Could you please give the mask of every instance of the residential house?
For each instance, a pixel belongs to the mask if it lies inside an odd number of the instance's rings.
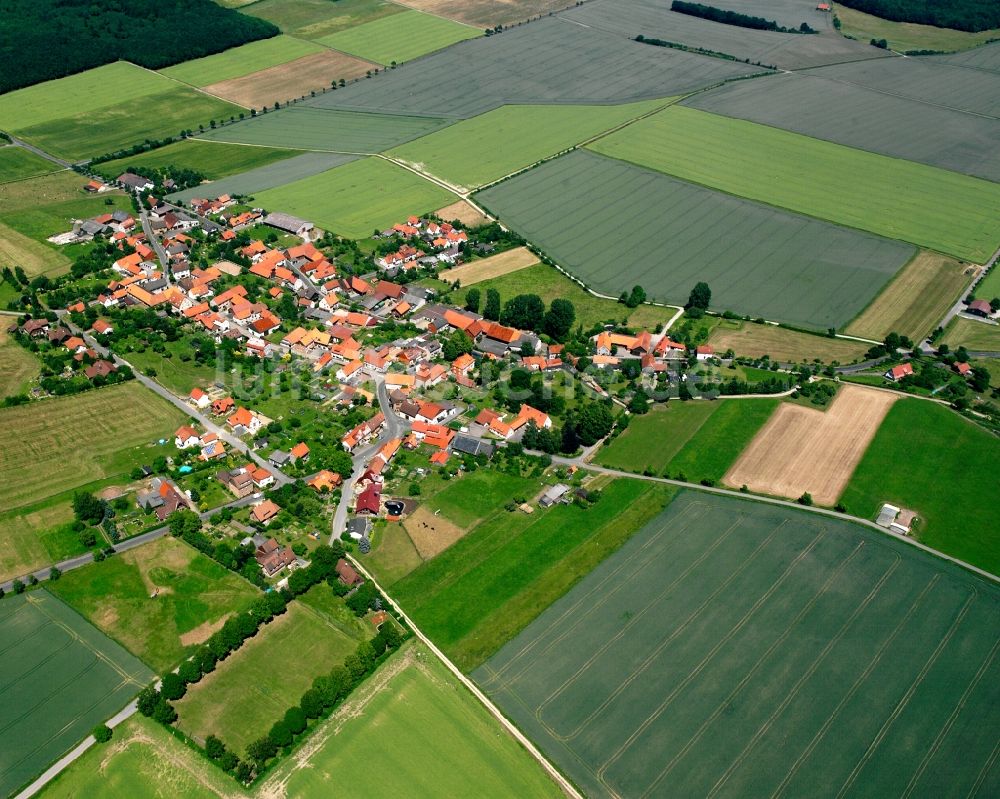
[[[270,499],[266,499],[255,505],[251,511],[251,518],[255,521],[262,524],[267,525],[280,513],[281,508]]]
[[[200,436],[194,428],[189,426],[181,426],[175,433],[175,444],[176,448],[182,450],[199,446],[200,442]]]
[[[297,562],[297,558],[289,548],[279,544],[274,538],[270,538],[257,548],[255,554],[255,559],[260,566],[266,577],[273,577],[284,569],[290,567]]]
[[[912,364],[908,362],[903,364],[895,366],[885,372],[884,377],[893,382],[898,382],[905,378],[914,374],[914,370]]]

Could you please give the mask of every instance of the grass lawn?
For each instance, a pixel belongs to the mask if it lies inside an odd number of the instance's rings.
[[[175,166],[191,169],[200,172],[209,180],[214,180],[271,164],[298,155],[296,151],[267,147],[254,147],[192,139],[169,145],[151,152],[103,163],[95,168],[109,179],[113,179],[129,167],[142,166],[160,167]]]
[[[528,516],[522,513],[502,513],[487,520],[441,554],[424,564],[394,586],[393,593],[416,622],[464,671],[474,668],[523,628],[540,612],[661,509],[674,492],[669,488],[621,478],[604,487],[601,501],[586,510],[573,505],[560,505]]]
[[[86,180],[74,171],[65,170],[60,172],[26,180],[0,184],[0,216],[14,211],[76,199],[88,196],[82,191]]]
[[[840,501],[851,514],[873,519],[884,501],[914,510],[920,518],[917,528],[917,538],[929,546],[1000,575],[1000,528],[995,521],[1000,489],[996,464],[1000,461],[1000,442],[991,434],[935,403],[914,399],[903,399],[893,405],[853,475]]]
[[[156,372],[155,380],[178,395],[188,395],[193,387],[204,387],[218,380],[215,366],[198,365],[194,360],[182,361],[179,356],[185,346],[183,340],[174,342],[165,342],[166,351],[172,353],[172,358],[166,358],[150,349],[143,352],[121,353],[136,368],[145,373],[151,368]]]
[[[116,729],[111,744],[94,746],[42,790],[39,796],[45,799],[75,799],[86,796],[101,796],[107,799],[213,799],[244,796],[230,777],[172,736],[159,724],[136,713]]]
[[[22,576],[41,568],[67,559],[86,551],[70,524],[74,519],[69,497],[57,500],[49,499],[34,505],[0,513],[0,582]]]
[[[365,238],[375,229],[382,230],[412,214],[418,215],[442,206],[453,197],[449,192],[398,166],[378,158],[365,158],[289,184],[258,193],[255,201],[270,211],[280,211],[300,216],[327,230],[352,238]]]
[[[401,796],[431,799],[442,797],[558,797],[563,795],[538,765],[513,739],[500,731],[495,720],[485,710],[422,645],[411,642],[389,660],[374,677],[360,687],[344,707],[309,739],[316,748],[309,758],[307,768],[291,760],[279,767],[263,786],[282,785],[286,797],[325,796],[332,784],[347,785],[359,796]],[[372,753],[378,752],[378,768],[372,768]]]
[[[537,481],[484,468],[444,483],[442,488],[425,501],[429,508],[462,527],[471,527],[483,519],[497,512],[515,495],[529,495],[537,485]]]
[[[201,742],[209,733],[220,737],[231,750],[243,755],[248,744],[268,731],[288,708],[296,704],[315,677],[326,673],[355,649],[361,637],[348,635],[324,614],[300,601],[293,601],[284,615],[275,619],[198,683],[190,688],[186,696],[175,704],[179,717],[177,727]],[[331,592],[329,585],[321,584],[310,590]]]
[[[292,61],[303,56],[322,51],[322,47],[314,43],[283,35],[256,41],[205,57],[188,61],[159,71],[162,75],[199,87],[249,74],[253,72]]]
[[[71,264],[70,259],[50,245],[41,243],[0,222],[0,267],[6,266],[10,267],[21,266],[30,278],[42,274],[54,276],[68,270]],[[2,289],[13,291],[9,284],[3,282]],[[2,302],[2,307],[6,308],[6,302]]]
[[[372,550],[369,554],[359,556],[381,585],[389,587],[418,567],[424,562],[402,524],[397,522],[386,524],[376,532]]]
[[[403,161],[418,165],[425,171],[456,185],[471,189],[496,180],[673,101],[668,99],[618,105],[590,106],[555,105],[509,105],[461,122],[391,150],[388,154]]]
[[[406,8],[385,0],[338,0],[334,4],[327,0],[257,0],[242,11],[248,14],[269,20],[286,32],[299,37],[314,39],[341,30],[351,28],[388,15],[403,13]]]
[[[745,197],[922,246],[981,264],[1000,246],[1000,184],[827,142],[770,127],[678,106],[674,106],[588,145],[595,151],[735,195]],[[871,186],[887,187],[885,191],[871,191]]]
[[[941,342],[946,343],[953,349],[964,345],[968,350],[979,351],[1000,352],[1000,326],[961,317],[957,317],[949,323]]]
[[[21,347],[19,343],[11,338],[3,324],[0,328],[0,398],[25,393],[32,379],[38,376],[40,369],[40,362],[35,355]]]
[[[632,310],[617,301],[593,295],[553,267],[538,264],[498,277],[475,283],[485,303],[486,290],[494,288],[501,294],[501,303],[519,294],[529,292],[539,295],[547,305],[554,299],[561,298],[571,300],[576,312],[576,325],[582,324],[585,330],[595,324],[611,321],[618,322],[627,319],[629,326],[639,329],[655,330],[659,326],[666,323],[675,313],[674,309],[644,304]],[[460,303],[466,291],[463,287],[452,297]]]
[[[197,130],[201,125],[208,129],[210,121],[228,119],[245,110],[240,107],[209,96],[161,76],[155,77],[164,83],[158,93],[95,109],[70,112],[34,125],[16,130],[17,135],[51,153],[69,159],[79,159],[116,151],[148,139],[178,136],[182,130]]]
[[[60,169],[57,165],[21,147],[9,146],[0,146],[0,183],[36,176],[56,171]]]
[[[408,9],[400,13],[387,16],[321,37],[318,41],[327,46],[367,60],[386,65],[402,63],[461,41],[483,35],[479,29],[418,11]]]
[[[659,475],[696,431],[721,407],[719,402],[697,401],[688,402],[672,401],[665,405],[656,406],[646,414],[632,417],[626,430],[600,449],[594,460],[603,466],[637,472],[649,469]]]
[[[67,573],[50,589],[107,634],[122,644],[159,673],[177,665],[189,647],[206,639],[230,615],[247,606],[260,592],[253,585],[177,539],[165,536],[153,542],[108,559]]]
[[[4,225],[39,244],[59,256],[66,252],[66,248],[46,242],[47,237],[72,230],[73,219],[85,219],[119,209],[132,213],[132,206],[128,197],[121,193],[115,193],[94,197],[80,197],[76,199],[39,205],[33,208],[27,208],[7,213],[0,211],[0,218]]]
[[[34,503],[44,498],[99,479],[126,474],[135,466],[153,459],[158,454],[170,455],[173,446],[150,448],[150,443],[173,434],[174,430],[187,419],[181,412],[133,381],[72,396],[44,400],[21,406],[0,409],[0,507],[11,509]]]
[[[1000,297],[1000,268],[994,267],[987,275],[977,286],[975,292],[977,297],[990,300],[996,297]]]
[[[977,46],[996,39],[1000,39],[1000,28],[976,32],[968,32],[920,24],[889,21],[836,3],[833,10],[841,22],[841,33],[866,43],[872,39],[887,39],[890,49],[900,52],[915,50],[959,51]]]
[[[773,360],[784,362],[807,363],[817,359],[825,363],[835,362],[850,363],[860,359],[870,346],[865,343],[810,334],[776,326],[724,319],[712,332],[708,341],[720,354],[731,348],[738,356],[757,358],[767,355]]]
[[[148,668],[44,589],[4,598],[0,606],[0,651],[8,653],[0,695],[4,710],[4,722],[0,730],[0,794],[10,797],[89,733],[92,728],[121,710],[153,676]]]
[[[922,251],[898,274],[872,302],[844,331],[849,334],[882,341],[889,332],[897,332],[918,342],[933,330],[950,307],[969,285],[970,277],[966,272],[968,265],[937,253]]]
[[[700,481],[704,479],[719,481],[779,405],[779,400],[763,398],[717,400],[718,408],[707,421],[686,443],[668,465],[665,472],[672,476],[683,475],[690,481]]]

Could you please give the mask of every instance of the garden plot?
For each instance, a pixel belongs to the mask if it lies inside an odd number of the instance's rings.
[[[823,76],[821,71],[776,76],[762,82],[752,81],[728,85],[685,101],[685,105],[706,111],[756,122],[880,154],[922,163],[991,180],[1000,180],[1000,120],[942,107]],[[956,80],[958,96],[965,96],[964,81]]]
[[[593,289],[614,297],[640,283],[653,300],[683,304],[697,281],[706,281],[712,287],[712,307],[822,329],[847,324],[914,253],[907,245],[767,207],[585,151],[576,151],[475,195],[478,201]],[[620,234],[627,230],[627,244]]]

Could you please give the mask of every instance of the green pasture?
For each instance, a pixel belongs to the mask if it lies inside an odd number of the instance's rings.
[[[73,515],[70,496],[49,498],[35,504],[8,511],[0,512],[0,582],[25,575],[49,565],[57,563],[85,552],[86,548],[80,543],[79,534],[72,529]]]
[[[0,150],[0,183],[42,175],[60,169],[57,165],[21,147],[9,146],[2,146]]]
[[[243,755],[248,744],[262,735],[291,707],[295,706],[316,677],[327,672],[354,651],[362,637],[349,635],[323,613],[301,600],[290,603],[285,614],[277,617],[197,684],[190,687],[185,697],[175,704],[179,717],[176,727],[200,741],[211,733],[221,738],[231,750]],[[330,592],[330,586],[322,584],[310,590]],[[274,666],[279,660],[284,664],[279,669]]]
[[[91,732],[92,728],[117,713],[154,677],[152,671],[45,590],[4,598],[0,605],[0,650],[7,654],[0,696],[5,713],[0,735],[0,794],[11,796]]]
[[[941,341],[956,349],[961,345],[972,351],[1000,352],[1000,326],[962,317],[956,317],[949,324]]]
[[[322,51],[322,47],[311,42],[283,35],[267,39],[259,40],[212,55],[185,62],[160,70],[160,74],[197,87],[201,87],[239,77],[271,67],[284,64],[310,54]]]
[[[296,107],[276,112],[258,115],[253,119],[205,133],[203,138],[221,141],[296,149],[351,153],[376,153],[400,143],[422,136],[447,124],[449,120],[420,116],[410,116],[320,109],[309,107]]]
[[[874,520],[883,502],[910,509],[917,513],[916,538],[929,546],[993,573],[1000,574],[1000,527],[996,522],[997,499],[1000,494],[1000,484],[996,465],[1000,456],[1000,443],[995,436],[946,408],[925,400],[903,399],[892,406],[850,480],[840,500],[851,514]]]
[[[842,33],[864,42],[874,39],[887,39],[890,49],[900,52],[911,50],[933,50],[946,52],[966,50],[1000,38],[1000,30],[995,29],[976,32],[969,32],[921,24],[890,21],[840,4],[834,4],[835,13],[840,20]]]
[[[319,227],[352,238],[366,238],[375,230],[382,230],[412,214],[422,214],[445,205],[453,199],[452,194],[404,169],[381,159],[365,158],[296,182],[256,194],[256,202],[268,210],[285,212],[310,220]]]
[[[321,796],[332,783],[350,786],[360,796],[440,797],[557,797],[563,794],[525,750],[499,729],[495,720],[422,645],[412,643],[392,658],[374,678],[356,691],[369,697],[357,710],[348,705],[315,733],[316,748],[304,769],[291,761],[278,767],[274,780],[284,782],[287,797]],[[378,767],[374,769],[372,757],[378,752]],[[381,673],[386,672],[386,681],[381,685]]]
[[[280,27],[283,32],[293,34],[298,37],[313,39],[341,30],[354,27],[388,15],[403,13],[406,8],[388,0],[338,0],[332,4],[329,0],[256,0],[241,12],[269,20]]]
[[[423,170],[454,184],[471,188],[496,180],[671,102],[671,98],[619,105],[587,106],[557,105],[507,105],[476,117],[468,119],[389,151],[390,156],[418,166]]]
[[[804,796],[808,795],[929,796],[990,794],[999,783],[994,730],[1000,720],[996,631],[1000,618],[1000,588],[882,532],[799,510],[688,491],[472,674],[475,680],[588,796]]]
[[[297,155],[296,151],[269,147],[252,147],[189,139],[150,152],[102,163],[95,168],[109,179],[113,179],[130,167],[163,167],[174,166],[198,171],[211,181],[273,164]]]
[[[159,672],[175,668],[191,645],[202,641],[230,615],[247,607],[260,592],[247,581],[182,542],[170,537],[163,537],[151,543],[106,560],[67,573],[50,587],[52,591],[101,629]]]
[[[589,145],[593,150],[722,191],[926,247],[980,264],[1000,246],[1000,184],[830,143],[762,125],[675,106]]]
[[[10,228],[60,255],[64,253],[67,248],[46,242],[47,238],[55,234],[71,231],[74,219],[84,219],[119,210],[133,211],[130,199],[122,193],[116,193],[97,196],[81,196],[77,199],[62,202],[40,203],[35,207],[4,213],[0,208],[0,220]]]
[[[988,301],[996,297],[1000,297],[1000,268],[994,267],[980,283],[975,287],[975,295]]]
[[[719,402],[697,401],[685,402],[671,401],[664,405],[656,406],[646,414],[630,417],[627,429],[600,449],[595,460],[602,466],[636,472],[648,470],[659,475],[684,445],[720,407]]]
[[[58,117],[17,129],[16,134],[52,154],[69,159],[81,159],[116,151],[144,141],[171,136],[176,137],[184,130],[197,131],[201,125],[208,130],[211,120],[227,120],[245,110],[240,107],[209,96],[161,76],[155,76],[162,84],[158,93],[92,109],[69,111]],[[68,102],[67,109],[74,109],[76,105]]]
[[[0,118],[3,122],[3,129],[12,132],[74,116],[91,114],[102,109],[164,92],[171,88],[171,81],[158,74],[123,61],[119,61],[77,74],[10,92],[0,97]]]
[[[621,478],[604,487],[601,501],[586,509],[573,505],[559,505],[544,511],[536,507],[533,514],[501,512],[489,518],[435,558],[425,563],[393,586],[393,594],[420,627],[464,670],[474,668],[514,635],[661,508],[672,495],[672,489]]]
[[[318,38],[319,43],[360,58],[386,65],[402,63],[461,41],[483,35],[478,29],[440,17],[409,9],[402,12],[386,16]]]
[[[41,367],[38,357],[20,345],[16,340],[9,336],[4,326],[0,331],[0,398],[25,393],[33,379],[39,375]]]

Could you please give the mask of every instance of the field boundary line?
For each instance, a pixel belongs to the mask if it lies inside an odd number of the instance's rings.
[[[877,748],[888,733],[889,729],[903,711],[946,647],[965,618],[978,595],[977,591],[974,586],[961,611],[954,621],[946,634],[926,661],[915,679],[911,684],[890,715],[883,723],[878,733],[869,745],[865,753],[859,760],[837,794],[837,799],[842,798],[854,783],[861,771],[871,758]]]
[[[711,715],[703,721],[699,728],[683,747],[673,757],[642,794],[642,798],[648,797],[664,776],[670,772],[704,733],[708,726],[716,720],[725,708],[748,683],[768,659],[774,654],[817,603],[829,590],[851,562],[865,546],[862,540],[833,570],[820,588],[787,625],[779,637],[772,642],[740,680],[735,687],[717,706]],[[647,727],[658,719],[667,706],[661,706],[647,720]],[[827,533],[825,527],[820,535]],[[806,555],[806,550],[800,556]]]
[[[206,91],[202,88],[157,71],[148,68],[130,61],[126,62],[156,76],[166,79],[175,83],[180,86],[189,88],[207,97],[228,103],[234,106],[250,110],[250,107],[225,99]]]
[[[748,567],[759,553],[773,538],[777,529],[757,544],[753,550],[726,579],[681,621],[595,709],[566,735],[559,735],[543,720],[541,715],[545,708],[559,696],[602,655],[634,626],[652,608],[668,593],[684,580],[730,536],[746,518],[741,516],[723,534],[719,539],[653,598],[610,638],[598,649],[569,677],[536,708],[535,718],[558,740],[567,741],[579,735],[587,725],[621,693],[644,673],[666,647],[685,631],[722,591]]]
[[[823,738],[846,704],[851,700],[879,663],[884,654],[916,611],[923,603],[927,595],[940,580],[942,574],[937,572],[914,600],[907,612],[878,650],[864,671],[857,677],[849,690],[841,699],[809,743],[789,769],[782,781],[771,795],[771,799],[780,796],[801,765]]]
[[[967,795],[967,799],[973,799],[978,793],[987,776],[1000,755],[1000,741],[998,741],[991,754],[977,776],[977,778]]]
[[[991,665],[1000,647],[1000,637],[981,664],[974,678],[969,682],[958,703],[942,727],[930,748],[913,774],[902,796],[904,799],[911,795],[931,760],[950,731],[958,717],[964,709],[970,695],[979,684]]]
[[[410,628],[414,634],[441,662],[502,726],[532,756],[571,799],[585,799],[573,785],[542,753],[499,709],[474,682],[458,669],[450,659],[419,629],[397,603],[354,556],[348,553],[347,557],[355,568],[379,591]]]
[[[764,594],[760,595],[724,637],[720,639],[688,674],[641,723],[599,769],[599,778],[606,786],[605,773],[660,716],[689,682],[695,678],[726,643],[749,622],[750,618],[760,609],[784,580],[811,551],[826,534],[825,526],[816,535],[788,565]],[[727,701],[747,682],[756,669],[789,634],[791,630],[812,607],[833,581],[862,548],[863,541],[833,570],[825,582],[809,601],[802,606],[786,627],[784,632],[762,653],[757,662],[727,697]],[[679,758],[687,749],[683,749],[674,758]]]
[[[749,740],[735,760],[729,766],[707,795],[706,799],[710,799],[718,793],[735,770],[739,768],[762,737],[767,734],[775,721],[798,695],[804,685],[813,675],[832,650],[847,633],[854,623],[880,593],[891,576],[899,566],[902,560],[898,555],[895,559],[861,602],[844,622],[838,631],[826,644],[806,670],[798,678],[791,689]]]

